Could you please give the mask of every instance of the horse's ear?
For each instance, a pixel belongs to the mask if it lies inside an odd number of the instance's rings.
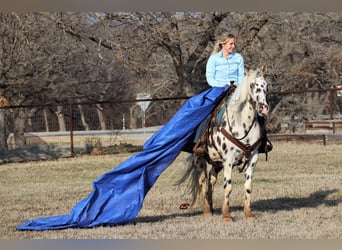
[[[264,74],[266,73],[266,65],[262,65],[261,69],[261,73]]]
[[[250,67],[248,66],[246,66],[245,69],[245,74],[248,75],[249,75],[250,71]]]

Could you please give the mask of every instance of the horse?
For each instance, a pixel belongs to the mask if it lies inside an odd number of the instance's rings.
[[[253,171],[256,166],[258,159],[258,149],[262,143],[263,127],[259,122],[260,118],[266,119],[269,108],[266,97],[267,89],[267,83],[264,77],[265,67],[248,71],[243,81],[231,95],[223,99],[212,114],[210,121],[205,131],[194,147],[194,152],[190,155],[188,166],[183,175],[179,180],[178,185],[188,180],[188,186],[189,190],[192,195],[192,201],[191,206],[194,204],[199,196],[201,202],[204,215],[213,215],[213,197],[214,187],[217,181],[218,173],[223,169],[224,181],[223,179],[224,195],[224,200],[222,206],[222,221],[229,222],[233,220],[230,213],[229,202],[229,197],[232,191],[232,171],[235,166],[238,166],[240,172],[245,172],[244,195],[244,213],[247,219],[256,218],[251,209],[251,200]],[[203,145],[205,151],[195,150],[200,140]],[[217,114],[221,109],[224,109],[222,118],[218,121]]]

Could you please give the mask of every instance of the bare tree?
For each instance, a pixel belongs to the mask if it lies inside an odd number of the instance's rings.
[[[105,53],[101,52],[102,47],[88,41],[75,36],[71,36],[66,32],[65,25],[78,25],[85,29],[90,29],[92,25],[84,19],[84,14],[65,15],[64,13],[36,13],[30,14],[0,13],[0,35],[1,39],[0,58],[0,83],[1,89],[6,89],[6,97],[10,102],[10,106],[23,105],[29,105],[35,103],[67,103],[73,100],[107,100],[118,94],[129,92],[127,85],[115,84],[120,81],[129,81],[129,72],[123,70],[116,58],[115,53]],[[24,133],[26,121],[31,118],[30,115],[35,115],[35,110],[26,109],[24,114],[12,108],[9,112],[13,118],[13,130],[16,143],[20,146],[25,145]],[[60,130],[65,130],[65,123],[60,120]],[[93,89],[101,90],[95,93]]]
[[[342,56],[341,51],[342,17],[337,13],[287,13],[229,12],[225,13],[215,12],[128,12],[108,13],[93,12],[85,13],[0,13],[0,88],[11,106],[54,102],[63,104],[75,101],[98,101],[103,102],[117,97],[124,98],[133,98],[142,91],[151,93],[153,97],[191,96],[208,87],[205,78],[205,66],[214,44],[216,35],[224,31],[234,33],[237,37],[237,48],[244,58],[247,67],[267,65],[267,78],[270,83],[270,90],[277,91],[310,88],[323,88],[339,85],[341,81]],[[271,96],[270,102],[272,106],[270,120],[275,132],[282,117],[307,110],[307,117],[315,111],[308,108],[316,97],[308,97],[302,106],[301,100],[292,96]],[[152,102],[145,117],[157,124],[164,124],[180,106],[182,102],[175,101],[159,103]],[[10,108],[6,113],[14,121],[13,125],[18,144],[26,143],[22,137],[28,120],[37,114],[36,110],[28,108],[24,115]],[[108,121],[104,120],[100,111],[98,117],[103,129],[109,127]],[[126,122],[139,123],[136,117],[130,117]],[[79,111],[86,117],[87,109],[79,107]],[[289,107],[291,103],[296,103],[296,108]],[[319,101],[325,101],[324,97],[319,97]],[[62,122],[59,129],[64,130]],[[119,110],[119,106],[113,108]]]

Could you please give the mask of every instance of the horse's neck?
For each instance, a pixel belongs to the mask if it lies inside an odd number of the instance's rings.
[[[255,117],[255,110],[251,103],[247,99],[246,101],[238,103],[231,102],[228,106],[225,119],[228,119],[228,122],[233,133],[239,133],[240,135],[246,131],[253,124]]]

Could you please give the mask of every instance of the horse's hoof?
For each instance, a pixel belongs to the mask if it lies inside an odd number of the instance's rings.
[[[233,218],[231,217],[224,217],[222,218],[223,222],[228,223],[233,221]]]
[[[252,221],[256,219],[256,216],[254,215],[248,215],[250,216],[246,216],[246,220],[248,221]]]
[[[211,212],[203,212],[203,216],[205,217],[209,217],[213,216],[213,213]]]

